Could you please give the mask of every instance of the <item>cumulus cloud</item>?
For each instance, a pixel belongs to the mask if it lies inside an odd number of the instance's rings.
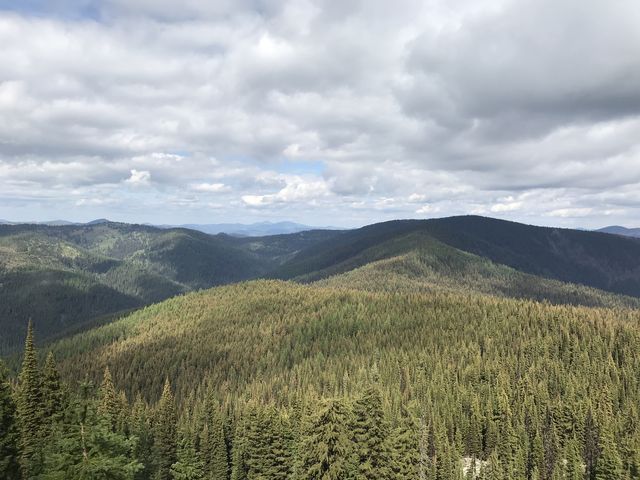
[[[148,185],[151,179],[151,175],[149,171],[139,171],[133,168],[130,173],[130,177],[124,182],[132,185]]]
[[[635,222],[640,212],[640,60],[640,5],[637,1],[543,0],[368,1],[250,0],[229,1],[63,0],[0,6],[0,216],[15,220],[56,218],[73,212],[77,216],[115,216],[128,221],[208,221],[212,211],[220,221],[287,217],[308,223],[353,225],[391,218],[476,212],[531,222],[581,226]]]

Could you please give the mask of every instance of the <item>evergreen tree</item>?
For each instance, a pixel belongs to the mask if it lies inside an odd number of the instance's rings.
[[[177,441],[176,437],[177,429],[177,423],[174,399],[168,378],[164,385],[162,394],[157,407],[155,418],[153,431],[154,437],[153,448],[154,480],[169,480],[171,477],[171,467],[177,460]]]
[[[247,449],[247,431],[246,420],[242,417],[241,417],[236,427],[232,449],[232,469],[231,480],[246,480],[248,477],[248,473],[249,467],[247,463],[248,458]]]
[[[351,415],[345,403],[340,400],[326,400],[319,411],[312,417],[301,440],[301,446],[299,450],[299,480],[348,480],[356,477],[357,469],[357,460],[350,438],[349,426],[351,422]]]
[[[120,415],[121,409],[120,401],[113,382],[109,367],[107,366],[104,371],[103,379],[99,391],[99,396],[100,402],[98,411],[107,421],[113,431],[116,431],[116,429]]]
[[[420,459],[419,448],[419,434],[417,425],[411,414],[405,411],[403,416],[400,420],[398,427],[394,430],[391,436],[391,443],[392,461],[391,466],[393,473],[393,477],[397,480],[413,478],[418,478],[419,474]]]
[[[206,422],[203,430],[201,434],[201,450],[205,466],[206,478],[212,480],[218,479],[225,480],[229,477],[229,463],[227,445],[225,440],[224,423],[219,407],[212,402],[209,402]]]
[[[64,412],[65,406],[65,395],[55,360],[52,352],[49,352],[46,358],[42,376],[43,413],[43,420],[50,425],[60,420]]]
[[[622,478],[623,471],[621,458],[620,457],[613,436],[606,429],[601,432],[600,451],[600,455],[597,460],[595,471],[595,480],[617,480]]]
[[[153,441],[150,420],[147,405],[138,394],[131,410],[130,422],[129,429],[132,435],[138,439],[134,448],[134,458],[144,467],[136,473],[135,480],[148,480],[152,469],[152,445]]]
[[[18,456],[18,429],[16,417],[16,408],[12,397],[12,393],[4,363],[0,359],[0,478],[7,480],[17,480],[20,476],[20,472]]]
[[[582,480],[584,469],[582,463],[582,455],[577,441],[574,436],[566,441],[563,455],[564,459],[562,467],[563,474],[562,477],[563,480]]]
[[[135,441],[111,430],[110,426],[96,411],[95,405],[89,394],[90,385],[86,383],[82,385],[82,397],[70,407],[63,422],[58,424],[47,442],[44,452],[44,465],[43,472],[39,478],[43,480],[133,480],[136,473],[144,467],[134,457],[133,452]]]
[[[177,461],[171,467],[170,472],[174,480],[200,480],[204,478],[204,464],[194,446],[193,441],[190,437],[189,433],[184,432],[178,447],[177,456]],[[226,477],[218,477],[222,480]]]
[[[251,409],[247,428],[247,452],[248,478],[286,479],[290,475],[292,465],[288,441],[288,435],[280,417],[273,407],[268,407],[264,409],[255,406]]]
[[[41,429],[43,417],[43,399],[40,375],[37,360],[37,354],[34,344],[34,334],[31,320],[28,325],[24,351],[24,356],[19,377],[19,386],[17,404],[17,410],[20,429],[20,461],[24,479],[30,479],[38,475],[41,468]]]
[[[390,462],[390,454],[388,446],[389,427],[384,415],[381,392],[376,385],[367,389],[362,396],[355,402],[353,410],[353,439],[359,460],[359,479],[376,479],[380,480],[390,478],[392,474],[389,470]]]

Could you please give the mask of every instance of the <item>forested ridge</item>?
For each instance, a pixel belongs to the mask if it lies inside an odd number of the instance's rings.
[[[640,314],[638,299],[530,273],[453,246],[410,222],[370,227],[379,232],[369,238],[360,231],[338,233],[333,238],[276,236],[265,239],[235,239],[235,249],[269,258],[277,276],[287,269],[296,281],[254,280],[179,295],[117,318],[104,319],[104,324],[37,347],[30,326],[23,355],[6,357],[10,374],[3,367],[0,382],[0,478],[43,479],[345,479],[628,480],[640,478]],[[624,259],[635,247],[626,252],[600,256],[600,260]],[[308,257],[312,245],[332,258]],[[632,277],[635,266],[630,262],[625,273]]]
[[[123,319],[53,344],[47,365],[55,361],[65,385],[64,420],[49,427],[56,433],[35,438],[46,445],[44,458],[25,458],[23,443],[18,442],[17,459],[43,472],[41,478],[58,478],[52,472],[98,469],[103,461],[121,475],[106,478],[351,478],[624,479],[639,478],[640,436],[637,402],[640,397],[639,314],[635,309],[562,306],[469,293],[361,291],[342,287],[307,286],[284,282],[257,281],[188,294],[146,308]],[[6,394],[17,404],[17,426],[24,425],[25,369],[34,370],[29,344],[15,392]],[[83,428],[91,429],[96,445],[87,459],[80,448]],[[51,393],[41,393],[34,398],[49,398]]]
[[[24,340],[24,320],[32,317],[42,338],[49,339],[68,331],[98,323],[115,313],[126,311],[185,292],[257,277],[285,261],[298,250],[339,232],[316,231],[256,238],[235,238],[224,235],[213,236],[187,229],[161,229],[150,226],[105,222],[87,225],[52,226],[44,225],[0,225],[0,326],[4,334],[0,339],[0,353],[14,351]]]

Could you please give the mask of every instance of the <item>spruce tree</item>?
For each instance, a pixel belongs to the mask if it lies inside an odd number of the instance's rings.
[[[584,470],[582,462],[582,458],[580,448],[575,437],[571,437],[566,441],[563,453],[564,460],[562,464],[563,480],[582,480],[583,478]]]
[[[38,475],[41,469],[41,430],[43,415],[43,399],[40,375],[37,359],[37,354],[34,344],[34,334],[31,320],[28,325],[27,334],[25,342],[24,355],[22,366],[19,376],[19,387],[17,401],[17,411],[20,429],[20,461],[24,479],[30,479]]]
[[[224,422],[219,407],[212,402],[209,402],[206,423],[201,435],[201,450],[205,466],[206,478],[212,480],[216,479],[225,480],[229,477],[229,462],[224,430]]]
[[[81,387],[82,391],[81,397],[71,405],[66,414],[64,421],[56,425],[44,448],[44,464],[43,473],[38,478],[42,480],[64,480],[68,479],[81,480],[133,480],[137,472],[144,468],[135,458],[133,451],[136,439],[126,437],[111,430],[110,426],[103,417],[97,414],[95,402],[90,394],[91,384],[84,383]]]
[[[235,431],[232,447],[232,467],[231,480],[246,480],[247,478],[249,467],[247,463],[248,452],[247,451],[247,431],[246,420],[244,416],[240,418]]]
[[[393,431],[390,442],[391,446],[390,450],[392,455],[392,459],[391,466],[394,479],[399,480],[410,478],[418,478],[419,474],[420,459],[419,450],[419,436],[418,427],[415,421],[408,412],[404,412],[403,416],[400,420],[398,427]]]
[[[600,449],[600,455],[597,460],[595,470],[595,480],[608,480],[621,479],[623,471],[621,458],[620,457],[613,436],[606,429],[601,432]]]
[[[170,468],[171,475],[174,480],[200,480],[204,479],[204,464],[194,446],[194,443],[188,432],[183,432],[177,451],[177,461]],[[226,477],[219,477],[222,480]]]
[[[177,441],[176,437],[177,431],[177,423],[174,399],[168,378],[164,385],[162,394],[157,407],[154,424],[153,432],[154,436],[153,447],[154,480],[171,480],[171,467],[177,460]]]
[[[137,440],[134,450],[134,456],[137,461],[142,464],[143,468],[135,474],[135,480],[148,480],[152,469],[152,444],[153,442],[150,419],[147,406],[138,393],[132,408],[131,412],[129,429],[131,433]]]
[[[351,414],[344,401],[336,400],[324,400],[320,410],[311,419],[301,440],[301,445],[299,449],[299,480],[347,480],[356,478],[357,470],[357,457],[354,452],[350,437],[349,425],[351,424]]]
[[[0,359],[0,478],[7,480],[18,480],[20,477],[20,472],[18,454],[18,428],[16,416],[16,408],[12,396],[11,387],[8,380],[8,376],[3,362]]]
[[[50,425],[60,420],[64,412],[65,405],[65,395],[55,360],[52,352],[48,352],[43,371],[42,378],[43,410],[43,418],[46,423]]]
[[[99,399],[100,401],[98,411],[106,420],[113,431],[116,431],[121,409],[119,398],[114,385],[110,371],[108,366],[104,369],[103,379],[99,391]]]
[[[372,386],[365,391],[362,397],[355,402],[353,410],[353,439],[359,460],[359,477],[363,479],[380,480],[391,478],[390,465],[390,453],[388,447],[389,426],[384,415],[381,392],[377,386]]]

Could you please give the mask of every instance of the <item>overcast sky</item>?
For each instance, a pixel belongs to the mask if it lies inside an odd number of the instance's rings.
[[[280,0],[77,0],[0,0],[0,218],[10,220],[90,220],[99,216],[122,221],[168,223],[276,220],[287,219],[314,225],[354,226],[395,218],[421,218],[471,213],[549,225],[593,227],[615,224],[640,227],[640,2],[636,0],[336,0],[332,1]]]

